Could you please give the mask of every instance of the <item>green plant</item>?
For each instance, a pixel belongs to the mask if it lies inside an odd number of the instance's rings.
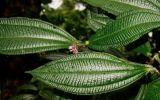
[[[122,59],[126,57],[119,58],[108,53],[103,52],[113,52],[115,51],[123,55],[125,46],[139,39],[145,34],[149,32],[153,29],[160,27],[160,1],[156,0],[133,0],[135,1],[127,0],[83,0],[93,6],[99,7],[108,13],[107,14],[101,13],[95,7],[96,11],[88,11],[87,18],[88,16],[88,24],[96,33],[90,37],[90,39],[84,42],[76,39],[67,32],[53,25],[43,21],[35,19],[23,18],[0,18],[0,54],[12,55],[29,54],[62,49],[69,49],[71,53],[75,53],[68,56],[63,57],[53,61],[31,71],[25,72],[31,74],[35,78],[48,85],[59,90],[69,93],[77,95],[93,95],[111,92],[113,93],[121,90],[131,85],[141,79],[145,77],[151,77],[150,83],[144,83],[135,99],[138,100],[152,100],[154,95],[154,100],[160,98],[158,97],[160,85],[159,87],[160,79],[156,76],[159,76],[159,71],[154,66],[147,64],[141,64]],[[151,54],[151,47],[148,41],[143,45],[138,47],[133,51],[141,53],[149,57],[153,56],[152,60],[157,60],[159,63],[159,58],[156,53],[155,56]],[[52,92],[47,90],[40,89],[39,93],[43,98],[42,93],[52,94]],[[49,96],[45,96],[44,99],[56,99]],[[29,95],[30,98],[35,99],[36,97]],[[110,17],[111,13],[116,18]],[[27,89],[31,89],[30,85]],[[27,95],[20,95],[25,97]],[[82,53],[78,53],[79,50]],[[102,51],[100,52],[94,52],[96,51]]]

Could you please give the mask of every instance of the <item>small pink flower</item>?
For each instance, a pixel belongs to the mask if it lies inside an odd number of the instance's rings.
[[[70,48],[68,48],[70,52],[72,52],[74,54],[78,53],[78,49],[77,45],[73,44],[70,46],[68,47]]]

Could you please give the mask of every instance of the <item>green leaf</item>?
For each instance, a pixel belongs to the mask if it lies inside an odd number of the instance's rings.
[[[112,19],[107,16],[103,14],[99,14],[94,12],[88,11],[87,16],[87,20],[89,27],[95,31],[103,27],[107,24],[111,23],[113,20],[114,19]]]
[[[144,100],[144,94],[146,91],[148,87],[148,85],[147,84],[143,84],[142,86],[141,84],[141,87],[139,91],[137,96],[136,96],[135,100]]]
[[[81,95],[88,95],[97,94],[114,91],[126,87],[130,85],[141,78],[153,69],[150,65],[137,64],[132,62],[133,63],[124,63],[124,60],[122,60],[109,54],[105,53],[99,53],[93,52],[91,53],[81,53],[73,55],[68,56],[63,58],[49,63],[31,71],[27,72],[31,74],[36,78],[41,81],[47,84],[60,90],[62,90],[71,93]]]
[[[106,50],[112,48],[119,48],[129,44],[130,43],[140,38],[141,36],[150,31],[154,28],[156,28],[160,26],[160,14],[155,12],[152,12],[148,10],[139,10],[141,11],[136,11],[123,13],[123,17],[119,18],[115,21],[110,24],[105,26],[104,28],[100,29],[96,32],[98,34],[93,35],[90,39],[89,47],[95,50],[97,50],[101,51]]]
[[[155,80],[152,82],[151,83],[142,85],[140,90],[135,100],[160,100],[160,79],[156,79],[158,80]]]
[[[36,82],[38,90],[49,89],[52,87],[50,86],[45,84],[45,83],[38,80],[36,81],[38,82]],[[36,77],[35,79],[37,79]]]
[[[104,10],[109,12],[110,13],[117,15],[121,14],[119,13],[135,10],[144,9],[148,9],[159,12],[160,10],[160,1],[158,0],[82,0],[94,6],[102,8]]]
[[[36,98],[34,95],[30,94],[22,94],[15,96],[9,99],[10,100],[35,100]]]
[[[146,56],[147,56],[147,57],[152,55],[151,52],[151,46],[149,42],[145,42],[147,43],[141,45],[133,50],[135,52],[140,53]]]
[[[38,90],[36,86],[32,84],[27,84],[23,85],[19,87],[18,86],[18,90],[30,90],[37,91]]]
[[[0,53],[5,54],[12,55],[21,54],[25,54],[41,52],[53,50],[68,48],[70,45],[76,41],[76,39],[70,35],[70,34],[59,28],[51,24],[37,19],[33,19],[25,18],[17,17],[19,18],[0,18]]]
[[[55,94],[53,94],[55,93],[49,90],[40,90],[39,95],[46,100],[69,100],[71,99],[67,99],[63,97],[59,96]]]

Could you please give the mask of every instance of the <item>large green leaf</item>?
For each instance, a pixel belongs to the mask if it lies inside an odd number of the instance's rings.
[[[17,17],[19,18],[0,18],[0,53],[5,54],[22,54],[35,53],[40,52],[53,50],[67,48],[73,43],[77,40],[68,33],[61,29],[51,24],[37,19],[21,18]]]
[[[94,6],[102,8],[104,10],[108,11],[110,13],[117,15],[123,12],[134,10],[144,9],[148,9],[159,12],[160,10],[160,1],[158,0],[82,0]]]
[[[101,29],[99,29],[96,33],[98,34],[93,35],[90,39],[89,47],[96,50],[103,51],[101,50],[106,50],[112,48],[118,48],[126,45],[140,38],[141,36],[150,31],[154,28],[156,28],[160,26],[160,14],[158,13],[147,10],[141,10],[139,11],[127,12],[122,14],[120,18],[119,18],[115,21],[108,25],[107,25]]]
[[[95,31],[103,27],[107,24],[111,23],[113,20],[114,19],[112,19],[107,16],[103,14],[99,14],[94,12],[88,11],[87,18],[87,20],[89,27]]]
[[[101,93],[114,91],[125,87],[133,83],[144,76],[145,75],[152,70],[153,70],[151,66],[147,65],[132,63],[124,63],[124,60],[122,60],[109,54],[105,53],[99,53],[94,52],[90,53],[81,53],[69,56],[63,58],[49,63],[31,71],[27,72],[28,73],[32,74],[34,77],[47,84],[61,90],[75,94],[83,95],[99,94]]]
[[[156,79],[158,80],[155,80],[152,82],[151,83],[142,85],[140,90],[135,100],[160,100],[160,79]]]

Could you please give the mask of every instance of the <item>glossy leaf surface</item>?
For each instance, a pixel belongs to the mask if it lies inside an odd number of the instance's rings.
[[[68,48],[72,43],[76,41],[76,39],[70,35],[70,34],[59,28],[51,24],[37,19],[21,18],[17,17],[19,18],[0,18],[0,53],[4,54],[8,54],[10,55],[34,53],[47,51],[61,49]]]
[[[82,95],[82,94],[86,95],[97,94],[118,90],[127,86],[133,83],[144,76],[146,74],[153,69],[152,68],[152,67],[148,65],[139,64],[133,63],[126,63],[122,60],[116,57],[106,53],[99,53],[94,52],[90,53],[81,53],[65,57],[61,59],[54,61],[51,62],[38,68],[28,72],[29,73],[31,74],[36,78],[47,84],[56,88],[70,93]]]
[[[135,10],[144,9],[148,9],[159,12],[160,10],[160,1],[158,0],[82,0],[94,6],[102,8],[104,10],[108,11],[108,12],[113,14],[118,15],[123,12]]]
[[[108,25],[107,25],[101,29],[100,29],[95,33],[98,33],[94,35],[90,38],[89,42],[90,41],[89,47],[95,50],[100,50],[98,51],[106,50],[112,48],[117,48],[122,47],[129,44],[130,43],[140,38],[141,36],[155,28],[159,27],[160,25],[160,14],[158,13],[147,10],[142,10],[138,11],[128,12],[122,14],[117,20]]]

